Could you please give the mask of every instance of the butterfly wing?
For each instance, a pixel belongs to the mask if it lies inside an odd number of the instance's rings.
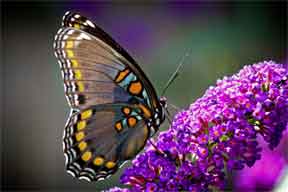
[[[154,89],[148,79],[140,68],[128,53],[122,48],[106,33],[86,18],[74,13],[68,13],[64,16],[63,25],[55,37],[55,42],[54,46],[56,55],[60,64],[62,74],[64,81],[66,95],[68,102],[72,108],[80,109],[84,109],[91,105],[107,103],[123,102],[135,97],[153,110],[160,108],[160,105]],[[130,94],[125,94],[127,92]]]
[[[132,158],[143,148],[150,133],[151,126],[148,126],[151,119],[154,115],[160,113],[161,108],[154,89],[145,75],[140,68],[124,49],[119,46],[111,37],[86,18],[74,13],[68,13],[64,15],[62,27],[55,37],[54,49],[59,62],[64,82],[65,92],[68,102],[73,110],[65,126],[63,147],[66,158],[66,165],[67,171],[77,178],[85,179],[91,181],[103,178],[115,172],[120,165],[126,160]]]
[[[64,134],[63,143],[64,152],[66,159],[66,168],[69,173],[75,177],[92,181],[98,180],[106,177],[114,173],[124,161],[134,157],[144,146],[149,135],[149,130],[144,120],[140,109],[132,105],[127,106],[127,103],[119,103],[115,104],[105,104],[94,106],[71,115],[66,125]]]

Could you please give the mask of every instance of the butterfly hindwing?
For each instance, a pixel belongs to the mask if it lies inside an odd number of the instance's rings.
[[[149,130],[145,123],[141,114],[141,108],[123,103],[124,104],[118,104],[98,105],[72,114],[69,119],[65,128],[64,137],[64,153],[66,157],[66,169],[74,176],[81,179],[85,179],[89,181],[98,180],[101,178],[105,178],[115,172],[124,161],[132,158],[143,148],[149,135]]]

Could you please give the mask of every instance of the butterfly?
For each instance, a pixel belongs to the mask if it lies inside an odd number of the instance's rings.
[[[71,108],[71,112],[64,129],[63,140],[63,148],[65,159],[65,166],[68,173],[77,178],[89,181],[95,181],[103,179],[115,173],[124,162],[134,158],[144,147],[148,139],[156,133],[165,118],[166,101],[165,97],[158,98],[156,92],[151,83],[134,59],[115,41],[111,37],[95,24],[86,18],[77,13],[67,12],[63,17],[62,22],[62,26],[56,34],[54,42],[54,48],[56,57],[60,65],[62,75],[64,82],[64,89],[67,100]]]

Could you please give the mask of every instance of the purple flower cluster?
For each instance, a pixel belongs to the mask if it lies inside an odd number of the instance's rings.
[[[153,145],[148,143],[145,152],[139,155],[132,163],[132,167],[126,169],[121,178],[122,183],[130,186],[132,191],[211,191],[224,189],[227,172],[236,169],[243,169],[246,165],[250,167],[261,158],[261,150],[256,139],[257,135],[262,135],[264,139],[268,144],[270,149],[275,148],[279,143],[288,121],[288,70],[282,65],[270,61],[244,67],[238,74],[218,80],[216,87],[210,87],[205,93],[203,97],[197,100],[186,110],[181,111],[175,116],[172,124],[169,130],[161,133]]]

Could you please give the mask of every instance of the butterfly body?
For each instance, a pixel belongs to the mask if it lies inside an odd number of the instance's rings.
[[[131,159],[137,155],[144,147],[148,138],[152,136],[158,129],[165,118],[164,112],[166,105],[166,99],[162,98],[159,99],[151,83],[141,69],[130,55],[106,33],[88,19],[78,14],[68,12],[64,15],[62,26],[55,36],[54,44],[55,54],[59,62],[64,83],[64,89],[67,100],[71,108],[71,113],[65,126],[63,138],[63,149],[66,160],[66,168],[68,173],[80,179],[84,179],[90,181],[96,181],[104,178],[116,172],[119,167],[127,160]]]

